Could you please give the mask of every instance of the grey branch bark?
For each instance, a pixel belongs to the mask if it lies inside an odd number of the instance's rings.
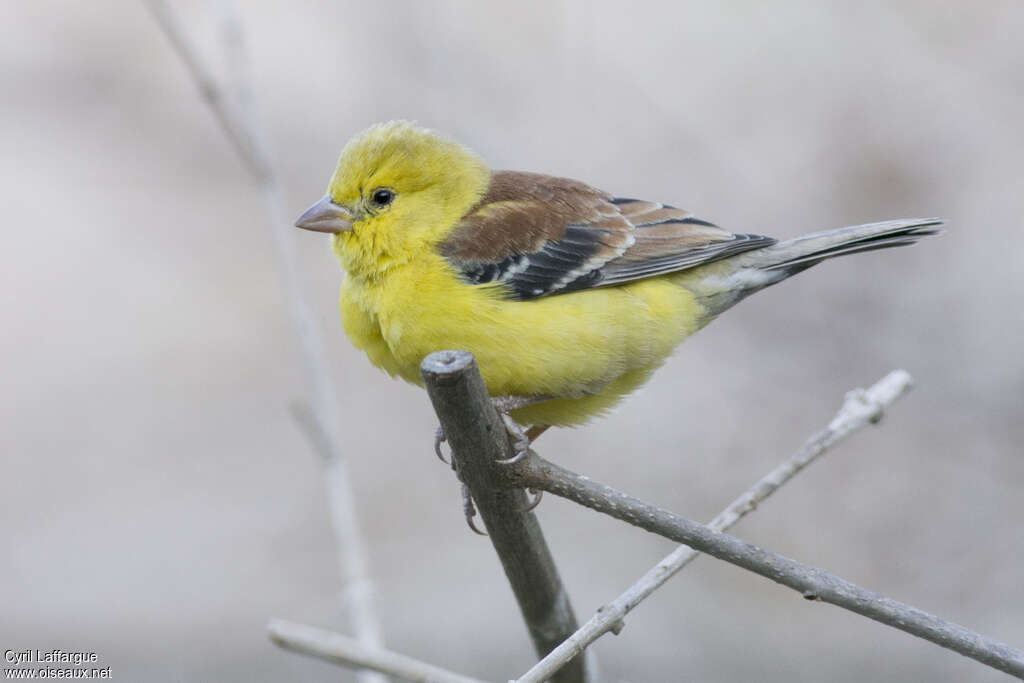
[[[828,602],[929,641],[1017,677],[1024,678],[1024,652],[926,612],[872,592],[825,571],[770,552],[712,528],[687,519],[555,465],[531,453],[514,466],[498,466],[492,461],[510,455],[507,441],[471,354],[460,351],[447,351],[428,355],[421,368],[434,406],[452,442],[453,452],[467,460],[476,454],[485,472],[475,484],[484,488],[480,495],[488,492],[489,486],[519,489],[529,488],[547,491],[688,546],[797,590],[806,599]],[[854,427],[844,414],[830,425],[835,431],[847,433]],[[881,412],[867,408],[867,420],[877,420]],[[822,445],[811,443],[811,452]]]
[[[926,612],[867,590],[821,569],[802,564],[645,502],[555,465],[532,453],[508,472],[508,485],[544,490],[688,546],[763,576],[800,592],[805,599],[824,601],[927,640],[1009,674],[1024,679],[1024,652]]]
[[[194,43],[173,6],[165,0],[147,0],[150,8],[224,132],[258,182],[268,215],[280,277],[293,327],[298,339],[307,382],[311,393],[311,411],[306,424],[317,450],[324,456],[328,501],[333,525],[338,541],[343,584],[342,594],[353,629],[360,641],[369,646],[382,647],[382,631],[375,607],[366,546],[359,529],[349,471],[339,443],[337,417],[340,413],[322,338],[301,284],[291,234],[292,229],[268,139],[251,96],[241,27],[231,7],[223,3],[220,9],[224,19],[224,44],[238,97],[232,98],[230,90],[220,85]],[[384,677],[374,673],[358,675],[362,683],[383,683]]]
[[[513,590],[538,655],[543,657],[576,630],[577,623],[567,595],[535,515],[531,512],[523,512],[528,500],[522,490],[501,486],[495,460],[509,458],[512,454],[504,426],[491,402],[472,355],[463,351],[443,351],[428,355],[420,366],[427,390],[450,446],[460,479],[468,486]],[[577,682],[586,680],[585,656],[573,659],[551,679],[556,681]]]
[[[755,510],[759,504],[844,437],[882,417],[883,411],[911,387],[912,379],[906,371],[894,370],[865,391],[858,389],[848,392],[842,406],[826,428],[811,437],[795,454],[775,468],[737,498],[707,525],[712,529],[724,532],[747,514]],[[546,680],[563,665],[609,631],[619,634],[625,615],[701,554],[684,544],[662,560],[618,597],[600,608],[582,627],[518,679],[516,683],[539,683]]]
[[[480,680],[452,672],[419,660],[383,649],[368,647],[357,640],[329,631],[302,624],[273,619],[267,627],[271,640],[282,648],[352,668],[368,669],[402,679],[424,683],[485,683]]]

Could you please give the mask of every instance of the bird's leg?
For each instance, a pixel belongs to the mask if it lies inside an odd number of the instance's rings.
[[[535,424],[524,430],[507,412],[500,412],[501,417],[507,431],[511,438],[514,455],[510,458],[494,461],[499,464],[508,466],[519,462],[529,454],[531,443],[550,427],[550,425]],[[539,505],[544,492],[529,488],[528,492],[534,496],[520,511],[524,513],[531,511]]]
[[[523,427],[516,422],[508,413],[502,412],[500,415],[506,431],[510,438],[514,454],[509,458],[494,461],[503,465],[515,464],[528,454],[531,443],[530,439]]]
[[[507,396],[492,397],[492,402],[501,416],[507,432],[511,438],[514,454],[511,458],[496,461],[501,464],[508,465],[518,462],[528,453],[532,441],[548,428],[548,425],[533,425],[526,430],[511,417],[510,412],[522,408],[537,404],[551,399],[551,396],[531,396],[511,395]]]
[[[512,411],[537,404],[546,401],[551,400],[553,397],[545,395],[505,395],[491,398],[492,403],[499,413],[508,413]]]
[[[533,424],[525,432],[526,437],[528,438],[531,444],[543,433],[550,428],[550,425],[540,424]]]
[[[532,425],[525,430],[509,416],[510,411],[530,406],[551,399],[551,396],[531,396],[509,395],[490,398],[492,403],[501,416],[507,432],[512,437],[515,456],[499,462],[506,464],[512,464],[522,458],[532,442],[551,426],[549,425]],[[451,464],[442,452],[442,446],[447,440],[442,426],[438,426],[435,433],[434,446],[435,453],[440,460],[446,464]]]
[[[551,397],[508,396],[491,399],[501,415],[506,430],[511,438],[514,455],[509,458],[495,461],[502,465],[511,465],[519,462],[528,455],[530,447],[535,440],[551,426],[544,424],[534,424],[524,430],[506,411],[517,409],[538,403]],[[542,499],[543,491],[532,489],[528,490],[534,496],[520,512],[529,512],[536,508]]]

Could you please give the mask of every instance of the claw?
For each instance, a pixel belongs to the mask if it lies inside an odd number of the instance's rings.
[[[466,521],[471,530],[478,535],[487,536],[487,533],[479,530],[475,524],[474,519],[477,513],[468,487],[464,482],[461,487],[463,502],[463,509]]]
[[[513,464],[520,461],[528,454],[530,445],[530,439],[521,426],[517,423],[506,413],[501,413],[501,418],[504,424],[505,428],[511,439],[514,454],[511,458],[495,460],[498,464],[507,465]]]
[[[525,513],[530,512],[538,506],[543,496],[543,490],[529,489],[529,493],[533,494],[533,500],[529,502],[525,507],[520,510],[521,513]]]
[[[501,465],[511,465],[521,461],[529,455],[531,442],[547,429],[548,425],[534,425],[525,431],[506,411],[534,404],[545,397],[518,397],[512,396],[493,399],[495,406],[498,410],[506,431],[509,436],[514,453],[511,457],[493,461]],[[463,512],[468,526],[476,534],[486,536],[486,532],[480,530],[474,521],[477,513],[468,485],[462,483]],[[449,460],[442,451],[442,444],[447,441],[443,427],[438,427],[435,434],[434,451],[441,461],[452,466],[458,474],[454,457]],[[533,496],[519,512],[526,513],[535,509],[542,499],[543,492],[531,488],[529,491]]]
[[[438,426],[435,434],[434,449],[435,453],[440,460],[446,464],[451,464],[448,459],[446,459],[442,451],[442,444],[447,441],[446,436],[442,427]]]
[[[471,530],[475,533],[482,536],[487,536],[487,533],[478,529],[475,524],[472,517],[466,517],[467,522]]]
[[[526,458],[529,454],[529,448],[517,452],[512,456],[506,459],[498,459],[493,462],[500,465],[507,466],[515,464]]]

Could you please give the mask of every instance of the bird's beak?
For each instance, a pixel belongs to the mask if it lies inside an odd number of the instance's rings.
[[[295,223],[295,227],[313,231],[335,234],[352,230],[352,222],[353,216],[350,210],[333,202],[330,195],[326,195],[302,214]]]

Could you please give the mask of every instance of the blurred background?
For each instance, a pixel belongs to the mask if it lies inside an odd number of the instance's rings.
[[[734,530],[738,536],[1016,645],[1024,647],[1022,448],[1024,258],[1019,243],[1024,203],[1024,52],[1019,48],[1024,6],[1013,0],[985,2],[536,2],[373,2],[240,3],[257,98],[278,157],[287,206],[295,216],[321,195],[343,142],[372,122],[409,117],[477,150],[492,166],[568,175],[617,193],[674,203],[728,228],[786,238],[814,230],[904,216],[944,216],[951,230],[918,246],[833,261],[751,298],[689,341],[645,389],[600,423],[544,435],[540,454],[695,519],[706,520],[828,422],[846,391],[904,366],[918,382],[877,427],[859,433],[794,481]],[[0,256],[0,516],[0,647],[96,651],[117,681],[350,681],[350,672],[274,648],[263,629],[272,615],[347,631],[321,466],[285,406],[306,392],[260,194],[144,3],[35,1],[0,5],[5,37],[0,43],[0,195],[5,215]],[[388,647],[472,675],[502,681],[527,670],[534,657],[515,604],[489,543],[465,529],[454,475],[430,452],[435,418],[423,391],[388,379],[349,346],[336,317],[336,293],[342,276],[323,237],[294,231],[305,288],[328,341],[343,430]],[[677,577],[595,648],[609,681],[1005,680],[1005,676],[944,650],[705,557]],[[585,619],[672,549],[672,543],[549,496],[538,511],[580,618]],[[178,5],[197,43],[220,65],[218,4],[189,0]]]

